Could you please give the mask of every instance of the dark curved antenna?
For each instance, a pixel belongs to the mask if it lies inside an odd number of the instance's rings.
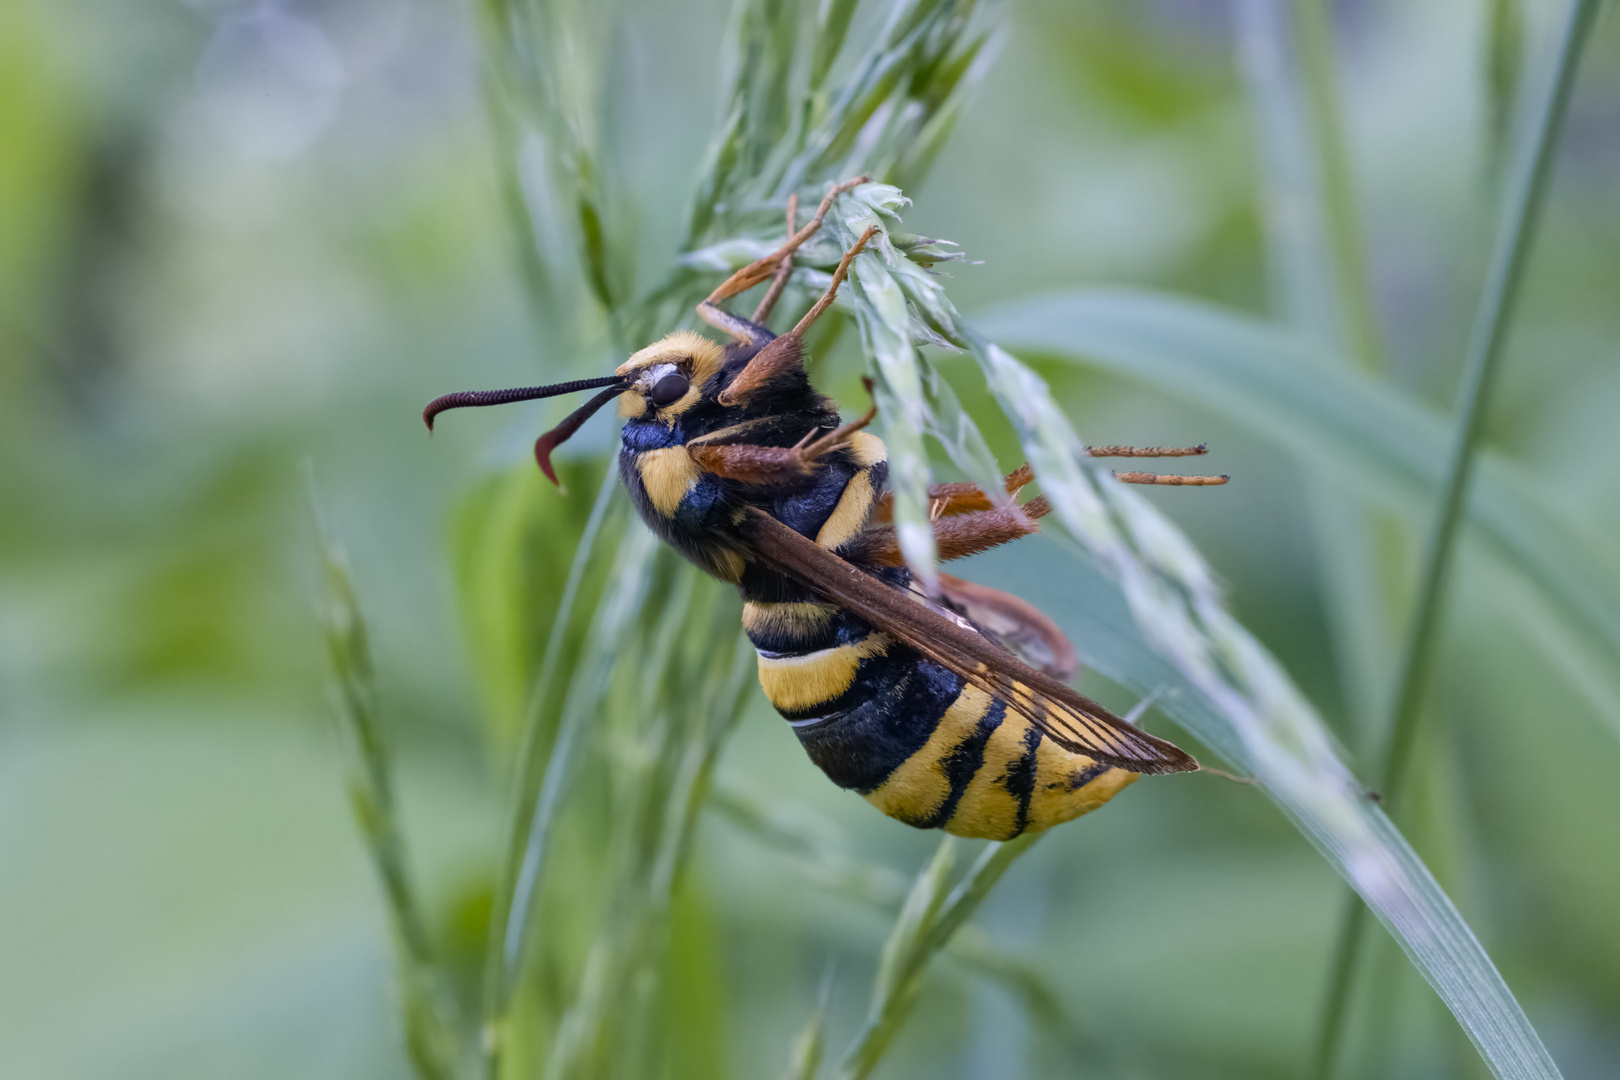
[[[577,380],[552,385],[491,391],[475,391],[446,394],[432,400],[423,410],[423,420],[431,432],[435,417],[442,412],[453,408],[489,406],[544,398],[610,386],[621,389],[629,384],[629,380],[620,374],[595,378]]]
[[[621,394],[625,388],[622,384],[611,386],[566,417],[559,425],[541,436],[535,443],[534,451],[537,462],[543,472],[554,485],[561,486],[550,460],[552,450],[573,435],[586,420],[603,406]]]

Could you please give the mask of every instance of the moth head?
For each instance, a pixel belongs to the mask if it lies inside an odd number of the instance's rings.
[[[657,421],[672,426],[680,416],[715,390],[715,383],[724,363],[724,350],[720,345],[692,330],[679,330],[636,352],[617,369],[617,375],[626,380],[626,388],[619,401],[619,410],[622,417]]]

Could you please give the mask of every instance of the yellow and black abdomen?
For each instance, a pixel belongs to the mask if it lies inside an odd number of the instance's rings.
[[[956,835],[1004,840],[1066,821],[1098,807],[1137,776],[1059,748],[1004,703],[849,614],[785,581],[752,569],[743,577],[745,628],[758,653],[760,680],[770,701],[789,722],[812,760],[838,785],[855,790],[888,815],[919,828],[941,828]],[[853,471],[836,491],[821,497],[817,520],[800,526],[820,544],[835,551],[865,527],[884,480],[883,443],[863,432],[853,449]],[[875,572],[901,590],[909,583],[904,569],[879,568]]]
[[[760,677],[768,698],[794,729],[811,759],[838,785],[855,790],[889,816],[920,828],[941,828],[955,835],[1003,840],[1061,823],[1098,807],[1137,777],[1135,773],[1104,766],[1059,748],[1004,703],[833,607],[813,602],[750,603],[745,606],[745,625],[758,650]]]

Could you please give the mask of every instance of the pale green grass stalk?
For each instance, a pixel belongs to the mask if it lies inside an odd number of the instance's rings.
[[[516,981],[521,976],[529,950],[530,929],[550,849],[554,819],[577,772],[576,760],[587,728],[596,718],[599,704],[632,621],[639,617],[648,585],[649,559],[656,541],[642,530],[631,530],[621,543],[612,577],[615,586],[597,607],[584,649],[568,684],[556,734],[544,759],[531,751],[520,761],[522,772],[513,796],[519,816],[513,823],[507,867],[513,867],[509,897],[503,889],[492,921],[481,1039],[484,1075],[497,1076],[504,1028]],[[537,739],[539,705],[553,689],[544,667],[524,743]],[[568,612],[560,607],[553,633],[554,641],[567,625]],[[543,766],[540,782],[530,795],[529,771]],[[592,530],[588,528],[574,570],[583,573],[582,559]],[[605,488],[597,506],[605,505],[609,489]],[[570,573],[571,586],[578,573]]]
[[[315,503],[311,485],[311,506],[326,593],[320,615],[333,675],[335,712],[348,756],[350,804],[383,892],[395,951],[399,1016],[407,1055],[421,1080],[454,1080],[458,1076],[457,1017],[412,880],[394,792],[391,759],[382,722],[369,643],[346,554],[328,530]]]
[[[787,1066],[782,1074],[783,1080],[816,1080],[825,1054],[826,1042],[826,1017],[832,984],[832,972],[830,968],[823,981],[816,1009],[812,1013],[794,1043]]]
[[[1013,861],[1033,844],[1040,834],[1030,833],[1008,842],[988,846],[961,882],[947,892],[956,840],[947,836],[917,878],[886,943],[875,980],[867,1018],[834,1074],[839,1080],[863,1080],[880,1061],[915,1004],[928,965],[976,911]]]
[[[1353,179],[1340,94],[1330,15],[1326,0],[1292,0],[1297,53],[1306,91],[1310,131],[1315,154],[1327,243],[1325,253],[1335,287],[1337,311],[1347,355],[1363,369],[1376,372],[1385,366],[1376,310],[1369,289],[1369,277],[1361,227],[1361,217]]]
[[[1352,496],[1416,516],[1431,511],[1440,493],[1451,431],[1445,415],[1389,382],[1374,380],[1333,359],[1320,345],[1246,315],[1185,297],[1133,289],[1078,289],[1009,303],[980,314],[975,323],[993,340],[1046,357],[1094,367],[1143,383],[1157,392],[1240,425],[1279,453],[1329,475]],[[1501,570],[1522,582],[1536,630],[1532,643],[1566,671],[1597,712],[1620,735],[1620,581],[1611,544],[1587,522],[1553,497],[1531,469],[1482,447],[1467,506],[1470,535]]]
[[[733,790],[717,791],[710,806],[773,852],[787,857],[793,869],[809,882],[831,893],[847,896],[886,914],[899,916],[912,886],[895,870],[862,862],[849,856],[836,827],[804,805],[762,805]],[[1035,964],[1000,950],[980,928],[967,923],[942,946],[943,955],[965,973],[995,982],[1024,1006],[1040,1029],[1061,1045],[1094,1053],[1098,1050],[1065,1001]]]
[[[1387,805],[1401,804],[1438,642],[1440,624],[1467,494],[1486,413],[1536,229],[1543,208],[1551,166],[1584,47],[1599,5],[1597,0],[1571,0],[1556,57],[1548,73],[1533,118],[1517,154],[1486,279],[1470,333],[1445,480],[1426,543],[1415,602],[1394,691],[1388,740],[1375,775]],[[1317,1075],[1327,1077],[1332,1071],[1352,986],[1365,918],[1360,904],[1350,904],[1338,940],[1316,1060]]]

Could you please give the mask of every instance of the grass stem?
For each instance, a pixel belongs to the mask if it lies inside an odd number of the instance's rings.
[[[842,1060],[835,1075],[840,1080],[864,1080],[881,1059],[913,1007],[927,966],[979,907],[1009,866],[1040,837],[1038,833],[1027,833],[1016,839],[987,847],[963,880],[946,896],[945,885],[953,859],[954,839],[946,836],[930,862],[917,879],[886,944],[866,1022]]]
[[[384,895],[394,946],[400,1017],[406,1051],[419,1080],[456,1080],[458,1059],[456,1011],[412,879],[394,791],[392,764],[382,727],[369,640],[345,552],[328,531],[315,500],[313,479],[309,479],[310,501],[327,595],[321,621],[332,667],[338,725],[348,749],[350,803]]]
[[[1325,0],[1294,0],[1294,27],[1299,66],[1304,85],[1309,130],[1314,150],[1327,257],[1331,267],[1343,348],[1351,359],[1364,370],[1377,371],[1384,366],[1376,312],[1368,287],[1369,279],[1339,94],[1330,20]]]
[[[1425,546],[1418,590],[1395,685],[1388,740],[1377,767],[1376,782],[1387,808],[1399,804],[1408,774],[1438,640],[1438,633],[1464,506],[1483,424],[1535,231],[1543,208],[1554,153],[1572,92],[1580,59],[1597,10],[1599,0],[1572,0],[1560,37],[1556,58],[1541,90],[1531,125],[1518,151],[1482,293],[1471,329],[1444,482]],[[1317,1077],[1331,1076],[1355,979],[1356,959],[1366,913],[1363,904],[1352,900],[1342,924],[1315,1056]]]

